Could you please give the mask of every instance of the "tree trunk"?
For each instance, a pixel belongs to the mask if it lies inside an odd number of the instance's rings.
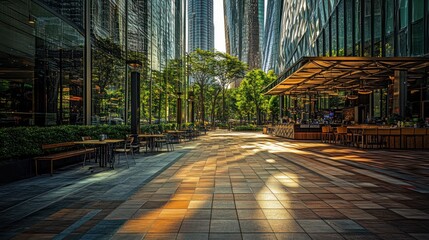
[[[220,90],[218,91],[216,91],[213,98],[212,108],[211,110],[212,126],[215,126],[215,116],[216,104],[218,96],[219,96]]]
[[[261,125],[261,112],[259,107],[256,107],[257,122],[257,125]]]
[[[204,127],[205,123],[205,107],[204,100],[205,102],[204,95],[204,90],[203,86],[200,85],[200,92],[201,108],[201,120]]]
[[[225,90],[223,87],[222,92],[222,117],[223,123],[226,123],[227,121],[225,111],[226,113],[226,107],[225,94]]]

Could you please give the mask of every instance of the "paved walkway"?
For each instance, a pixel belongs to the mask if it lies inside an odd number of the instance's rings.
[[[78,168],[57,171],[53,178],[46,175],[6,185],[0,187],[0,239],[34,239],[38,238],[55,239],[429,239],[429,151],[366,151],[312,142],[292,141],[260,134],[216,131],[193,142],[182,144],[175,151],[152,156],[141,156],[128,169],[123,166],[114,170],[90,172],[86,169]]]

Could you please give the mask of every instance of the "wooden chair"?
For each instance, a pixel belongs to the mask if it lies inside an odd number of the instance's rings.
[[[330,143],[333,138],[333,128],[330,126],[322,126],[321,141],[325,143]]]
[[[336,128],[338,129],[337,130],[335,134],[335,141],[336,143],[340,143],[346,145],[350,144],[351,142],[352,135],[349,132],[348,134],[347,127],[345,126],[341,126]]]

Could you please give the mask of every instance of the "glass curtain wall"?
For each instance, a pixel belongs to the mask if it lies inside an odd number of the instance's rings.
[[[314,1],[293,0],[284,2],[283,11],[281,15],[280,28],[279,57],[274,64],[277,74],[281,74],[304,56],[363,56],[374,57],[429,56],[429,0],[334,0],[326,1],[318,0]],[[427,78],[409,79],[407,111],[408,116],[425,116],[429,100],[427,92]],[[375,110],[377,116],[385,117],[388,110],[385,103],[389,93],[387,88],[379,90],[375,99],[384,103]]]
[[[113,2],[108,0],[92,0],[92,6],[91,31],[92,43],[92,124],[121,124],[124,122],[125,104],[125,78],[126,80],[125,63],[126,57],[125,53],[126,47],[126,1]]]
[[[83,124],[83,53],[84,41],[81,15],[76,15],[73,21],[62,15],[47,3],[41,4],[31,1],[3,1],[0,10],[0,57],[0,127],[11,126],[37,125],[44,126],[62,124]],[[83,1],[72,1],[69,6],[71,12],[82,12]]]

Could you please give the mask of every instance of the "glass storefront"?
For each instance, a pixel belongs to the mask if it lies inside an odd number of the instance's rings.
[[[89,9],[85,9],[87,2],[83,0],[3,0],[0,9],[0,72],[0,127],[37,125],[42,126],[69,124],[84,124],[87,116],[91,116],[91,124],[121,124],[129,122],[130,84],[127,80],[131,77],[126,64],[126,59],[137,59],[143,62],[141,88],[147,88],[150,70],[162,71],[170,59],[181,57],[183,46],[182,12],[184,5],[180,0],[173,1],[165,0],[152,2],[148,1],[128,0],[124,1],[92,0]],[[142,95],[141,101],[143,108],[148,106],[148,95]],[[85,55],[85,44],[90,41],[90,58]],[[85,101],[91,101],[90,108],[84,109]],[[89,36],[85,36],[86,30],[85,25],[90,25]],[[89,11],[89,23],[85,19],[85,10]],[[89,69],[88,74],[83,69]]]
[[[125,91],[125,81],[126,77],[125,66],[126,58],[125,54],[126,46],[126,6],[125,1],[120,1],[116,3],[109,1],[92,1],[92,29],[91,27],[92,42],[92,124],[120,124],[124,123]]]
[[[6,1],[4,7],[0,8],[0,59],[0,126],[40,125],[41,126],[63,124],[82,124],[83,114],[83,56],[84,38],[81,32],[58,15],[36,3],[27,1]]]

